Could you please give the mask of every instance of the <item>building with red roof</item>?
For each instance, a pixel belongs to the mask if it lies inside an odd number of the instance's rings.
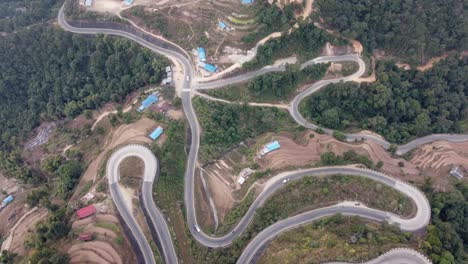
[[[83,233],[81,234],[80,234],[78,239],[82,241],[89,241],[93,239],[93,238],[92,234],[88,233]]]
[[[94,205],[90,205],[83,208],[82,208],[76,212],[77,215],[79,219],[82,219],[92,215],[96,212],[96,209]]]

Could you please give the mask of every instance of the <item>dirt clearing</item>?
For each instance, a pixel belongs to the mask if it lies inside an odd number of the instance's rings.
[[[107,154],[110,150],[116,147],[125,143],[133,142],[148,143],[152,143],[151,139],[147,136],[151,130],[156,126],[156,122],[148,118],[144,118],[139,120],[134,123],[120,126],[116,129],[112,129],[108,136],[107,135],[108,139],[104,146],[100,151],[100,153],[90,164],[82,177],[78,186],[71,200],[76,199],[76,197],[80,192],[83,187],[88,181],[96,181],[99,169]]]
[[[24,255],[26,251],[24,245],[25,240],[34,232],[36,225],[39,221],[44,220],[48,214],[48,210],[44,208],[40,208],[33,211],[25,217],[21,219],[14,228],[12,228],[10,236],[11,236],[11,243],[7,250],[16,253],[20,255]],[[2,247],[3,250],[3,244]]]

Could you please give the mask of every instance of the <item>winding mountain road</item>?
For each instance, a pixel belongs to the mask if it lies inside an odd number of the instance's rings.
[[[345,202],[332,206],[311,211],[282,220],[267,228],[260,233],[247,245],[237,263],[250,263],[274,237],[287,230],[310,222],[316,219],[338,213],[349,215],[356,215],[378,221],[387,221],[398,225],[402,230],[415,231],[425,228],[430,219],[430,206],[424,194],[414,187],[406,183],[396,180],[379,172],[351,167],[328,167],[286,172],[277,175],[271,178],[262,192],[255,200],[246,214],[229,234],[221,237],[212,237],[202,232],[197,232],[195,226],[197,222],[195,206],[194,181],[200,142],[200,127],[192,103],[192,89],[214,89],[230,83],[244,81],[256,76],[270,72],[281,70],[285,67],[267,67],[261,70],[224,80],[201,84],[192,84],[193,76],[192,66],[188,58],[181,52],[163,40],[126,29],[118,29],[96,22],[96,26],[86,27],[80,24],[71,25],[65,20],[63,6],[59,13],[58,20],[59,24],[64,30],[81,34],[108,34],[121,36],[136,42],[149,49],[179,61],[182,65],[186,76],[181,95],[183,108],[190,126],[191,136],[190,149],[185,177],[184,193],[188,227],[194,238],[200,243],[208,247],[216,248],[229,246],[247,227],[255,215],[255,210],[259,207],[274,193],[283,186],[282,180],[289,177],[293,180],[308,176],[343,174],[355,175],[369,178],[396,189],[411,198],[417,206],[417,212],[414,217],[406,219],[393,214]],[[177,263],[177,258],[168,227],[164,217],[154,203],[152,195],[152,186],[157,176],[158,162],[155,156],[146,147],[138,145],[129,145],[123,147],[112,154],[107,164],[107,175],[109,182],[111,195],[118,210],[136,241],[146,263],[154,263],[154,257],[150,246],[143,233],[123,200],[119,184],[119,164],[127,157],[134,156],[143,160],[145,165],[142,195],[144,209],[149,213],[150,223],[156,230],[161,246],[161,253],[164,257],[166,263]],[[290,111],[297,122],[311,129],[315,129],[314,125],[304,120],[297,110],[300,101],[311,93],[332,82],[351,81],[360,76],[364,73],[365,65],[357,55],[343,55],[345,56],[322,57],[312,60],[303,65],[333,61],[356,61],[360,66],[357,73],[340,79],[321,81],[311,86],[294,100]],[[454,139],[452,135],[432,135],[400,147],[399,151],[404,152],[432,140],[467,140],[468,136],[462,135]],[[408,263],[428,263],[428,261],[413,260],[407,250],[396,250],[390,255],[391,259],[409,259]],[[354,140],[350,134],[348,140]],[[385,257],[389,255],[383,255],[376,259]]]

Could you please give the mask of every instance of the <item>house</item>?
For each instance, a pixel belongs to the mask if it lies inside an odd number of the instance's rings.
[[[239,174],[241,177],[248,178],[251,174],[255,172],[255,171],[250,168],[244,168]]]
[[[241,185],[245,182],[245,178],[241,176],[240,176],[237,182]]]
[[[163,131],[164,131],[162,127],[159,127],[155,129],[149,136],[153,141],[160,137],[163,133]]]
[[[91,205],[84,207],[78,210],[76,213],[79,219],[82,219],[90,216],[96,213],[96,209],[94,205]]]
[[[197,48],[199,60],[202,62],[205,62],[206,60],[206,52],[204,48],[203,47],[199,47]]]
[[[95,196],[94,194],[89,192],[90,193],[88,193],[81,198],[81,201],[84,203],[86,203],[93,199]]]
[[[224,22],[220,21],[219,20],[218,27],[222,30],[230,29],[228,27]]]
[[[241,3],[244,4],[250,4],[254,3],[254,0],[241,0]]]
[[[129,5],[133,4],[133,1],[135,0],[124,0],[124,4]]]
[[[217,68],[215,65],[207,63],[204,63],[204,64],[203,68],[209,72],[214,73],[216,72]]]
[[[458,166],[454,166],[454,168],[453,166],[450,172],[451,175],[459,179],[463,179],[464,176],[463,173],[462,169]]]
[[[169,110],[170,106],[170,104],[166,102],[164,104],[157,108],[157,111],[161,113],[165,113]]]
[[[78,238],[79,240],[84,241],[89,241],[93,240],[93,238],[92,234],[88,233],[81,233]]]
[[[275,150],[279,149],[280,147],[280,145],[278,141],[274,141],[269,143],[262,149],[261,154],[262,155],[264,155]]]
[[[142,103],[140,107],[139,107],[137,111],[140,112],[141,112],[148,107],[154,103],[155,103],[159,100],[157,96],[153,94],[149,96],[148,96]]]
[[[170,66],[167,66],[165,69],[166,73],[172,72],[172,70]]]
[[[93,3],[93,0],[85,0],[85,6],[87,7],[91,7]]]

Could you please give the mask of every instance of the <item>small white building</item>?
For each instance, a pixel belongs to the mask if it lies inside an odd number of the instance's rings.
[[[243,177],[241,176],[239,177],[237,182],[241,185],[245,182],[246,179]]]
[[[84,203],[86,203],[93,199],[96,196],[92,193],[90,192],[88,193],[81,198],[81,201]]]
[[[456,166],[452,167],[452,168],[450,172],[451,175],[461,180],[464,177],[462,169],[461,170],[460,166]]]

